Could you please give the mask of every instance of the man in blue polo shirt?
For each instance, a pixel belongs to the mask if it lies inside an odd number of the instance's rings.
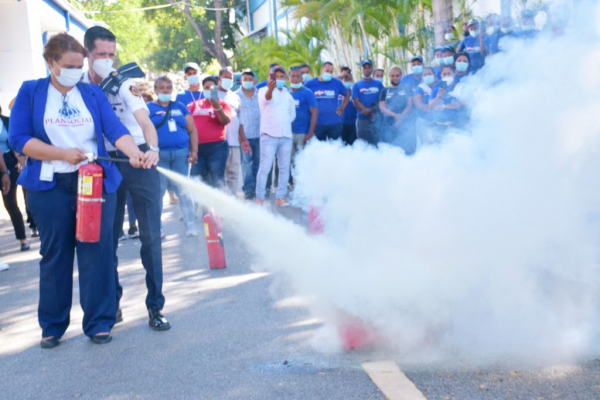
[[[290,93],[294,101],[296,109],[296,117],[292,124],[293,141],[292,154],[292,167],[295,166],[295,157],[298,152],[302,151],[306,142],[308,142],[314,135],[318,117],[318,110],[317,101],[312,91],[304,87],[302,78],[301,67],[291,67],[289,77]]]
[[[458,48],[458,52],[464,52],[468,53],[471,61],[471,69],[475,72],[484,66],[486,51],[484,40],[484,32],[480,31],[480,26],[477,20],[473,19],[468,23],[468,28],[470,35],[464,38],[461,42]]]
[[[372,78],[373,68],[373,62],[369,59],[365,59],[361,61],[362,79],[355,83],[352,89],[351,94],[353,103],[357,110],[356,133],[358,139],[362,139],[371,144],[377,145],[378,139],[378,135],[374,125],[375,117],[380,93],[384,87],[381,82]]]
[[[178,93],[176,97],[176,102],[180,102],[187,106],[188,105],[201,98],[200,81],[200,68],[197,63],[193,62],[188,62],[184,67],[184,73],[189,84],[189,88],[183,91]]]
[[[330,62],[324,62],[321,71],[321,75],[308,81],[305,86],[313,92],[316,97],[319,111],[315,135],[321,141],[325,141],[328,139],[336,140],[340,138],[343,129],[341,117],[349,101],[349,93],[342,81],[333,77],[333,64]],[[341,105],[338,108],[338,98],[340,94],[345,97]]]
[[[415,56],[410,60],[411,64],[411,69],[412,73],[404,76],[401,81],[402,86],[409,88],[413,93],[417,86],[422,83],[423,65],[423,58],[420,56]]]

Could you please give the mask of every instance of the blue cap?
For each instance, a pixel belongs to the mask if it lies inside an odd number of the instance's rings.
[[[367,58],[368,59],[363,59],[360,63],[361,67],[362,67],[367,64],[371,65],[372,66],[373,66],[373,62],[372,60]]]
[[[421,61],[419,62],[423,63],[423,58],[420,56],[416,56],[412,57],[410,61],[411,63],[415,61]]]

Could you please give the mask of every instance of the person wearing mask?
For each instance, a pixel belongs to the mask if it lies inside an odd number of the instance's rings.
[[[0,106],[0,145],[3,155],[0,160],[1,191],[5,208],[9,215],[17,239],[20,243],[20,251],[28,251],[30,248],[27,238],[23,216],[17,202],[17,181],[19,177],[19,161],[17,157],[10,147],[8,142],[9,122],[9,118],[2,115],[2,110]]]
[[[471,33],[469,29],[468,30],[468,26],[467,22],[464,22],[461,27],[462,32],[463,34],[463,38],[465,38],[471,35]]]
[[[113,230],[113,263],[115,271],[116,299],[119,307],[123,291],[118,278],[118,237],[122,230],[124,220],[126,196],[130,193],[136,213],[141,241],[140,256],[146,275],[147,294],[145,303],[149,318],[148,325],[154,330],[160,331],[169,329],[171,325],[161,313],[166,301],[162,291],[163,266],[162,261],[160,194],[160,177],[156,168],[136,169],[125,163],[116,163],[123,178],[117,193],[117,202]],[[144,153],[148,165],[157,166],[159,159],[159,150],[156,130],[150,119],[147,105],[144,101],[137,86],[131,77],[144,75],[136,64],[129,64],[119,69],[118,74],[111,74],[113,61],[116,54],[117,43],[114,34],[104,27],[94,26],[85,32],[84,43],[88,53],[88,63],[91,67],[83,76],[83,81],[101,86],[117,115],[130,132],[140,151]],[[122,158],[126,155],[109,143],[107,149],[112,158]],[[117,323],[123,320],[123,314],[118,306]]]
[[[464,52],[468,53],[471,61],[471,68],[473,72],[475,72],[484,66],[486,51],[484,40],[484,32],[480,30],[480,23],[474,19],[469,22],[468,28],[470,33],[471,34],[463,39],[458,48],[458,52]]]
[[[373,79],[383,83],[385,73],[384,69],[378,68],[373,70]]]
[[[318,117],[318,108],[316,99],[313,93],[303,85],[302,76],[300,67],[291,67],[289,76],[290,88],[290,93],[294,101],[296,116],[292,123],[293,144],[291,158],[291,165],[294,166],[294,161],[296,154],[303,150],[304,146],[314,135]]]
[[[434,98],[429,100],[429,108],[431,111],[432,120],[437,128],[438,132],[443,133],[448,127],[458,127],[463,126],[466,122],[466,118],[464,106],[452,93],[456,86],[455,76],[453,67],[449,66],[445,66],[442,70],[442,80],[439,85],[435,94]]]
[[[438,88],[438,79],[433,68],[426,67],[423,72],[423,82],[415,89],[412,101],[414,107],[417,111],[416,131],[418,132],[421,143],[429,143],[434,142],[431,136],[431,110],[429,106],[430,100],[436,96]]]
[[[445,66],[453,66],[454,64],[454,57],[456,54],[454,47],[445,47],[443,51],[443,57],[442,64],[443,64],[440,68],[440,77],[437,78],[440,79],[441,75],[441,69]]]
[[[413,155],[416,149],[416,134],[414,129],[406,129],[404,122],[412,107],[412,90],[402,86],[401,81],[403,72],[399,66],[394,66],[389,70],[390,87],[383,89],[380,94],[379,101],[379,107],[384,117],[382,129],[383,141],[403,148],[407,155]]]
[[[193,119],[187,107],[182,102],[172,101],[173,85],[171,80],[165,76],[161,76],[154,82],[154,89],[157,95],[157,101],[148,103],[151,120],[157,130],[160,160],[158,166],[186,176],[188,175],[188,165],[197,163],[198,137]],[[180,200],[179,204],[183,217],[187,237],[198,236],[198,231],[195,224],[195,210],[192,198],[184,192],[179,184],[174,184],[173,188]],[[168,186],[168,178],[161,174],[160,183],[161,215],[163,208],[163,198]]]
[[[189,88],[177,94],[176,101],[185,104],[186,106],[197,100],[201,99],[200,76],[200,68],[197,63],[193,62],[188,62],[183,69]]]
[[[237,93],[240,98],[239,119],[239,139],[241,146],[243,185],[242,189],[246,200],[254,200],[256,191],[256,181],[260,160],[260,112],[258,100],[258,91],[255,87],[256,81],[254,74],[251,70],[247,70],[242,73],[241,80],[241,87]]]
[[[19,90],[11,115],[14,121],[9,130],[9,145],[17,153],[29,157],[17,182],[29,191],[27,200],[40,233],[41,250],[38,317],[42,332],[41,348],[52,348],[58,346],[69,325],[72,300],[74,257],[76,253],[77,258],[81,306],[83,310],[83,332],[97,344],[109,343],[112,338],[110,333],[116,321],[117,310],[114,259],[113,222],[116,206],[116,191],[122,178],[114,163],[99,161],[104,171],[103,183],[100,242],[87,244],[76,240],[76,208],[78,181],[78,169],[86,160],[86,152],[108,157],[104,139],[114,145],[127,156],[132,167],[151,168],[153,160],[139,150],[128,130],[117,118],[111,105],[98,86],[85,84],[81,80],[86,49],[71,36],[63,32],[52,37],[45,45],[43,55],[50,73],[49,77],[25,82]]]
[[[341,139],[347,145],[352,145],[357,138],[356,131],[357,110],[354,106],[353,102],[349,102],[343,113],[342,120],[342,126],[343,124]],[[349,90],[351,95],[351,90],[354,84],[351,68],[346,67],[341,68],[342,73],[339,78],[343,83],[345,87]],[[341,105],[345,97],[340,94],[339,97],[339,104]]]
[[[269,80],[269,76],[273,73],[273,69],[278,66],[280,65],[276,63],[272,63],[269,65],[268,72],[268,79],[266,79],[260,82],[256,85],[256,89],[258,90],[262,88],[267,86]]]
[[[535,19],[534,21],[535,16],[534,11],[525,9],[521,12],[520,29],[519,34],[518,32],[518,37],[524,39],[534,39],[539,32],[535,27]]]
[[[265,197],[267,176],[271,170],[276,154],[278,159],[279,175],[276,196],[276,206],[287,207],[290,203],[286,200],[292,148],[292,123],[296,117],[296,109],[293,98],[286,88],[286,72],[283,67],[278,66],[273,69],[275,80],[270,79],[267,86],[259,90],[259,104],[261,117],[260,126],[261,137],[260,152],[260,164],[257,176],[256,199],[257,204],[262,205]]]
[[[497,52],[507,51],[508,46],[510,46],[510,42],[518,38],[518,35],[514,31],[513,20],[509,17],[503,17],[501,21],[501,30],[502,36],[499,38],[497,46]]]
[[[334,68],[332,63],[328,61],[323,63],[320,76],[312,79],[305,84],[306,88],[310,89],[316,97],[319,111],[317,125],[315,129],[315,136],[319,141],[336,140],[341,137],[343,127],[341,118],[349,101],[350,92],[339,79],[333,77],[333,72]],[[340,95],[344,96],[342,103],[338,106],[338,99]]]
[[[407,75],[403,77],[401,82],[404,87],[410,88],[411,92],[411,96],[414,90],[422,81],[422,74],[424,66],[423,63],[423,58],[419,56],[415,56],[410,60],[411,64],[411,69],[412,73]]]
[[[447,25],[444,31],[444,47],[453,47],[455,50],[459,44],[461,40],[460,40],[457,29],[453,26],[451,25]]]
[[[486,23],[487,27],[485,36],[484,41],[485,46],[489,52],[490,55],[493,55],[499,52],[498,48],[498,44],[502,36],[504,35],[501,30],[501,19],[498,14],[492,13],[486,19]]]
[[[455,57],[455,61],[454,65],[455,73],[454,77],[456,84],[461,83],[462,79],[473,73],[471,66],[472,65],[470,57],[468,53],[458,53]]]
[[[229,105],[218,97],[217,88],[218,82],[216,78],[210,76],[203,79],[202,84],[204,97],[187,106],[192,115],[198,136],[198,161],[192,167],[190,172],[191,176],[200,176],[205,183],[216,188],[222,188],[225,184],[225,172],[229,151],[229,146],[227,140],[226,127],[231,121],[231,110]]]
[[[441,67],[443,67],[444,63],[444,52],[445,48],[443,47],[436,47],[434,50],[433,70],[438,78],[441,76]]]
[[[237,193],[241,160],[239,136],[239,119],[238,117],[240,105],[240,97],[230,89],[233,85],[233,73],[230,67],[227,69],[223,69],[219,72],[218,85],[218,89],[219,99],[225,102],[229,105],[231,114],[230,117],[230,123],[226,125],[226,131],[228,144],[230,148],[225,171],[225,182],[230,192],[235,196]]]
[[[303,83],[305,84],[311,79],[312,79],[311,73],[311,69],[309,65],[305,63],[306,64],[302,64],[299,66],[302,76]]]
[[[376,112],[380,94],[384,87],[382,83],[372,78],[373,68],[373,62],[369,59],[365,59],[361,61],[362,79],[355,83],[351,91],[352,100],[354,105],[357,110],[356,131],[358,139],[362,139],[368,143],[376,146],[379,141],[379,136],[375,121]]]

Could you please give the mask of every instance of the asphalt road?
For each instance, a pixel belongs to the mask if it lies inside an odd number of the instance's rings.
[[[20,253],[6,214],[0,216],[0,257],[10,264],[10,270],[0,273],[0,399],[384,399],[384,395],[360,366],[366,360],[394,360],[427,399],[600,399],[600,361],[591,358],[576,365],[543,367],[524,370],[505,366],[496,368],[451,368],[405,365],[389,351],[367,348],[341,354],[322,354],[311,348],[310,339],[322,323],[312,318],[301,298],[289,291],[279,277],[251,270],[252,259],[242,241],[224,223],[228,265],[226,270],[212,271],[208,269],[204,238],[185,238],[178,207],[166,205],[164,225],[167,236],[163,243],[166,306],[163,312],[174,327],[168,332],[154,332],[148,327],[144,299],[145,295],[144,272],[139,259],[139,241],[134,239],[122,242],[119,251],[121,262],[120,271],[124,292],[122,306],[125,320],[113,330],[114,341],[104,346],[94,345],[82,332],[77,286],[75,282],[71,325],[58,348],[42,350],[39,343],[41,333],[37,321],[39,242],[34,238],[30,252]],[[298,210],[286,210],[284,214],[303,224],[304,216]]]

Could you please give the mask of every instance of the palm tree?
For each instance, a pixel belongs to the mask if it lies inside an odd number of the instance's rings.
[[[435,33],[435,42],[438,46],[444,44],[444,30],[448,25],[452,25],[453,19],[453,0],[432,0],[432,9]]]

